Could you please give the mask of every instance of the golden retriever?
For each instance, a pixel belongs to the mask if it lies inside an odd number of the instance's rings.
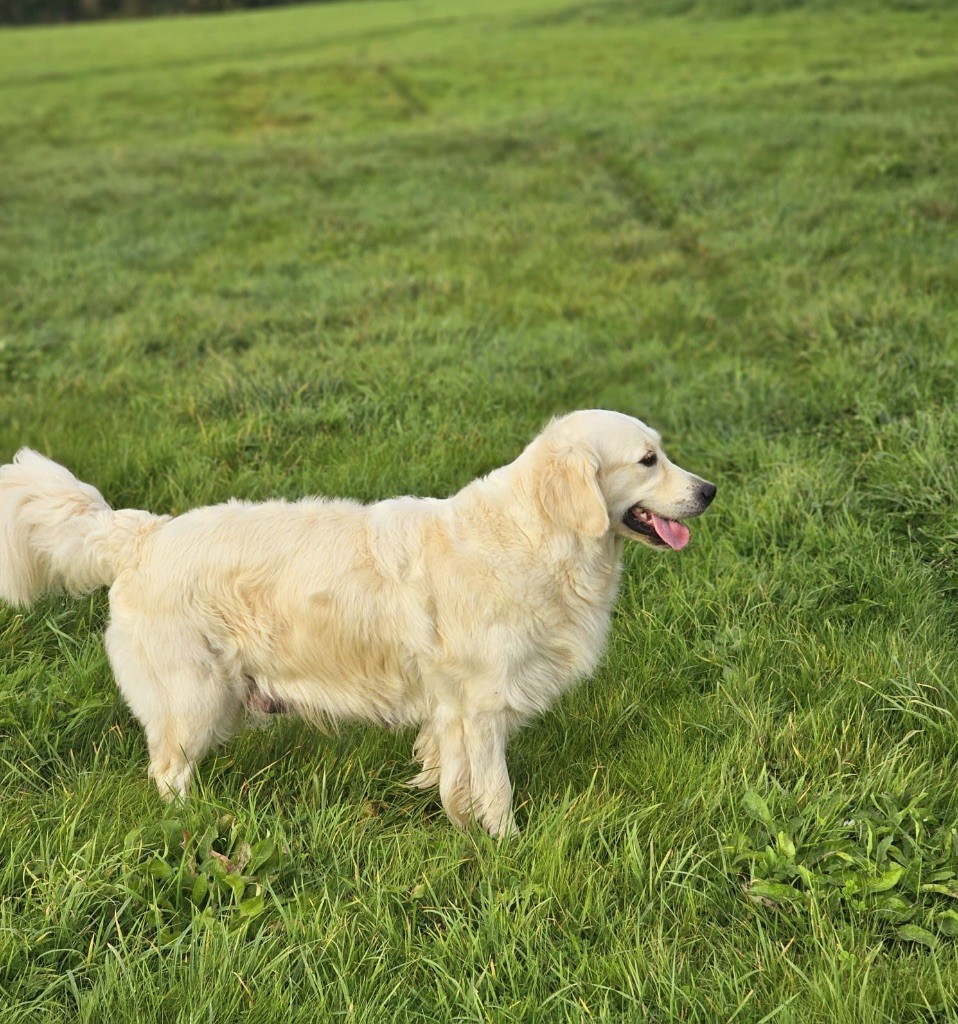
[[[78,594],[103,585],[111,588],[106,647],[119,688],[146,733],[152,776],[163,796],[186,795],[194,767],[215,742],[226,740],[242,723],[245,712],[289,712],[327,720],[367,720],[393,727],[419,726],[414,752],[422,769],[409,784],[423,789],[437,784],[446,814],[460,828],[476,817],[493,836],[515,831],[505,749],[509,735],[594,669],[601,655],[619,582],[624,539],[635,539],[657,549],[681,549],[690,536],[681,519],[702,514],[717,493],[714,485],[672,464],[663,452],[658,434],[638,420],[616,412],[578,411],[550,422],[513,462],[469,484],[447,500],[401,497],[369,505],[312,497],[298,501],[230,502],[169,517],[136,510],[111,510],[98,491],[48,459],[26,448],[0,470],[0,598],[24,606],[52,588]]]

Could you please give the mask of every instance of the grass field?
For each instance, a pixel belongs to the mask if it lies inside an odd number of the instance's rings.
[[[596,676],[512,744],[520,837],[502,843],[452,830],[433,796],[405,790],[412,737],[355,728],[327,738],[293,721],[244,735],[204,765],[190,806],[163,809],[145,775],[145,741],[115,690],[102,648],[105,595],[0,613],[0,1018],[5,1024],[392,1021],[958,1022],[958,577],[958,10],[948,3],[820,3],[740,16],[734,3],[415,0],[0,33],[0,457],[27,443],[66,463],[118,505],[173,512],[234,496],[446,494],[512,457],[553,412],[598,405],[636,414],[661,429],[676,460],[719,484],[719,498],[681,556],[631,549],[607,656]]]

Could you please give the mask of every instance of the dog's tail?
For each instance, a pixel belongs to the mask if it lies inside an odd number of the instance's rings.
[[[0,467],[0,598],[15,605],[29,605],[47,591],[64,591],[77,595],[112,583],[123,567],[136,559],[141,538],[167,520],[137,509],[113,511],[96,489],[78,479],[64,467],[25,447],[18,452],[12,463]]]

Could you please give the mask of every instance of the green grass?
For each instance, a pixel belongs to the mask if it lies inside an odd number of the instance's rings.
[[[637,414],[662,430],[675,459],[719,484],[719,498],[680,557],[631,550],[607,656],[596,676],[512,744],[521,836],[504,844],[452,830],[434,797],[404,790],[412,737],[353,728],[327,738],[294,721],[244,735],[204,765],[190,806],[163,810],[145,776],[145,742],[114,688],[101,643],[105,599],[52,600],[25,615],[0,609],[0,1011],[4,1024],[367,1021],[939,1022],[957,1020],[958,586],[958,68],[958,12],[949,3],[781,3],[742,17],[743,4],[418,0],[0,33],[0,455],[29,443],[65,462],[117,504],[172,512],[233,496],[446,494],[514,455],[553,412],[599,405]]]

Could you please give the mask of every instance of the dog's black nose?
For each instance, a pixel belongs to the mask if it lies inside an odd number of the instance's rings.
[[[706,505],[711,503],[717,493],[717,489],[716,485],[707,482],[703,482],[699,489],[700,496]]]

